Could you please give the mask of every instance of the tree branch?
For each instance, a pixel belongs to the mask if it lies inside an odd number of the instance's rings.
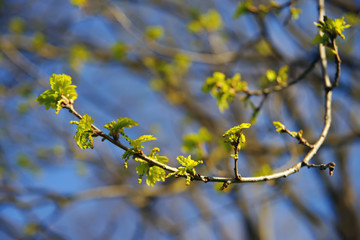
[[[309,168],[313,167],[318,168],[321,170],[324,170],[332,166],[328,164],[327,168],[323,167],[319,167],[318,165],[312,165],[305,161],[310,155],[315,153],[321,145],[317,141],[318,147],[311,149],[302,162],[299,162],[291,167],[283,171],[264,176],[250,177],[244,177],[237,175],[233,178],[226,177],[208,176],[197,174],[193,176],[188,173],[185,175],[178,175],[178,177],[185,177],[190,176],[193,181],[212,182],[222,182],[228,184],[235,183],[256,182],[260,182],[284,178],[299,171],[302,167],[306,166]],[[161,163],[147,156],[141,151],[140,153],[135,153],[135,156],[144,160],[153,165],[161,168],[170,172],[177,172],[178,168],[170,166],[166,164]],[[107,140],[118,147],[126,151],[130,149],[119,141],[120,140],[115,140],[111,137],[103,132],[97,127],[93,123],[92,126],[95,135],[103,137],[103,139]],[[82,119],[82,115],[77,112],[74,108],[72,103],[63,104],[63,108],[68,109],[70,113],[74,114],[77,118]],[[234,170],[237,172],[237,169]]]

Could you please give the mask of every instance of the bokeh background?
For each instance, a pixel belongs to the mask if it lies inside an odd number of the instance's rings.
[[[245,176],[255,176],[283,170],[300,161],[307,149],[288,135],[279,135],[271,122],[280,121],[293,131],[303,130],[305,138],[314,143],[319,136],[323,125],[324,99],[320,65],[316,65],[303,80],[283,91],[264,96],[238,95],[228,109],[221,113],[213,97],[200,91],[206,79],[218,70],[230,77],[239,72],[251,90],[261,89],[269,84],[264,77],[269,69],[277,71],[285,65],[289,66],[288,81],[295,79],[317,59],[318,49],[312,42],[317,30],[313,23],[318,19],[318,2],[313,0],[269,1],[246,1],[252,8],[237,18],[233,17],[241,1],[131,0],[114,1],[105,0],[1,0],[0,6],[0,239],[360,239],[360,183],[359,179],[360,115],[359,0],[326,0],[326,14],[332,18],[343,17],[353,26],[345,31],[346,39],[338,41],[342,67],[339,87],[334,90],[333,123],[328,138],[311,163],[336,162],[334,176],[318,169],[305,169],[285,179],[257,184],[235,184],[222,192],[218,190],[220,186],[212,183],[193,182],[187,187],[184,179],[170,178],[154,187],[147,186],[145,182],[138,184],[137,162],[130,160],[128,169],[123,168],[122,151],[108,142],[95,138],[94,149],[80,150],[73,138],[76,126],[68,124],[76,118],[64,109],[56,116],[53,109],[48,111],[33,100],[49,86],[48,80],[52,73],[71,75],[79,96],[74,107],[82,114],[88,114],[95,119],[95,124],[102,129],[105,124],[120,117],[130,117],[141,125],[126,132],[133,138],[146,134],[154,134],[158,140],[146,144],[144,151],[148,154],[153,147],[159,147],[162,155],[168,156],[170,165],[177,166],[176,156],[190,154],[206,162],[197,170],[204,175],[232,177],[233,166],[228,149],[222,144],[221,135],[232,126],[251,121],[254,125],[245,133],[248,143],[240,154],[240,173]],[[205,130],[211,137],[199,141],[194,148],[184,147],[184,139],[200,139]],[[328,52],[329,72],[332,79],[335,72],[334,57]]]

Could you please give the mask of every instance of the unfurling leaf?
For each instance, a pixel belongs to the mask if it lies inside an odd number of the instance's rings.
[[[200,129],[198,133],[191,133],[184,136],[183,135],[183,140],[182,151],[185,153],[192,154],[196,156],[197,159],[197,157],[201,158],[204,156],[203,147],[204,144],[212,141],[213,136],[211,134],[206,128],[202,127]]]
[[[130,118],[125,117],[123,118],[119,118],[115,121],[113,121],[104,125],[105,128],[109,130],[109,135],[113,137],[116,140],[118,140],[120,134],[126,138],[128,141],[126,134],[125,136],[124,129],[126,128],[130,128],[134,126],[138,126],[139,125],[137,122]]]
[[[74,137],[78,145],[81,149],[92,148],[93,148],[93,140],[92,136],[94,133],[92,129],[92,125],[94,121],[89,115],[85,114],[80,121],[81,122],[73,121],[69,122],[72,124],[77,124],[77,131]]]
[[[56,115],[60,110],[63,103],[72,103],[77,97],[76,89],[75,91],[76,86],[71,84],[72,82],[70,76],[63,74],[53,74],[49,80],[51,87],[52,88],[45,91],[35,99],[40,105],[44,105],[48,111],[49,107],[50,108],[56,109]]]
[[[129,143],[134,149],[134,150],[138,151],[142,148],[144,147],[140,145],[142,144],[142,143],[147,141],[156,140],[156,137],[155,137],[151,135],[143,135],[138,138],[134,140],[130,140]]]
[[[331,47],[331,42],[335,40],[337,36],[339,36],[343,39],[345,39],[345,37],[343,33],[345,29],[350,27],[351,25],[345,23],[344,17],[337,19],[331,19],[324,16],[324,20],[323,21],[315,22],[314,23],[320,30],[322,33],[322,35],[318,34],[316,34],[314,40],[313,38],[313,43],[318,44],[323,44],[326,46]]]
[[[282,133],[286,128],[285,127],[281,122],[275,121],[273,123],[274,127],[275,125],[276,130],[278,133]]]
[[[152,187],[159,181],[164,182],[166,177],[165,176],[166,173],[164,169],[160,168],[161,167],[151,165],[150,163],[144,160],[139,158],[135,158],[135,162],[136,161],[140,162],[136,169],[138,176],[139,174],[138,182],[141,183],[144,176],[146,177],[146,181],[147,185]],[[159,152],[159,148],[154,148],[148,156],[157,161],[161,163],[165,164],[168,162],[168,158],[164,156],[160,156],[155,152]]]
[[[230,129],[223,134],[223,137],[225,142],[231,144],[229,145],[235,146],[239,144],[243,144],[246,142],[245,135],[241,132],[245,129],[250,128],[251,124],[249,123],[243,123]]]
[[[178,167],[178,171],[170,173],[165,177],[167,178],[171,176],[186,176],[186,185],[189,185],[191,181],[191,177],[195,175],[196,174],[195,167],[204,162],[202,160],[198,161],[191,159],[191,155],[190,154],[187,158],[183,156],[178,156],[177,158],[178,162],[183,166]]]
[[[203,92],[211,92],[211,95],[217,99],[217,104],[219,108],[220,112],[222,112],[229,107],[228,102],[232,102],[235,97],[237,92],[247,91],[247,84],[245,81],[241,81],[241,74],[236,74],[231,78],[226,78],[225,74],[220,72],[214,72],[212,77],[208,77],[202,88]]]
[[[268,87],[271,85],[286,85],[287,83],[289,67],[288,65],[285,65],[281,67],[278,72],[275,71],[271,69],[267,70],[265,75],[261,78],[260,82],[260,86],[263,88]]]

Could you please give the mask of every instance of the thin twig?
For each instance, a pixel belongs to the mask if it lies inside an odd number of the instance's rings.
[[[333,86],[332,84],[332,88],[337,87],[339,82],[339,80],[341,69],[341,60],[338,52],[338,48],[336,44],[335,39],[332,39],[332,47],[334,51],[335,55],[336,71]]]
[[[278,85],[269,87],[262,90],[256,90],[252,91],[250,90],[242,91],[248,96],[257,95],[257,96],[269,94],[273,92],[276,92],[281,91],[295,84],[304,79],[307,75],[309,73],[313,70],[320,58],[317,56],[311,63],[299,76],[289,83],[287,84]]]
[[[239,136],[234,146],[234,170],[235,178],[239,180],[241,180],[242,177],[241,176],[238,171],[238,159],[239,159],[238,155],[240,148],[240,136]]]
[[[296,138],[299,142],[300,143],[310,148],[314,148],[314,145],[309,143],[301,134],[294,133],[289,130],[286,128],[285,128],[281,131],[284,132],[285,132],[294,138]]]

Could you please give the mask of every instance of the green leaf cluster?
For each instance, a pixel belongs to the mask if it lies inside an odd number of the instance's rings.
[[[246,91],[247,89],[247,84],[245,81],[241,81],[241,74],[236,74],[231,78],[226,78],[225,74],[220,72],[214,72],[212,77],[208,77],[205,82],[202,88],[203,92],[207,93],[211,91],[211,95],[217,99],[217,103],[220,111],[222,112],[229,107],[228,102],[232,102],[237,92]]]
[[[186,185],[189,185],[191,181],[191,177],[196,175],[195,167],[204,162],[200,160],[198,161],[191,159],[191,155],[190,154],[187,158],[183,156],[178,156],[177,158],[178,162],[183,166],[178,167],[178,171],[170,173],[166,176],[167,178],[171,176],[186,176]]]
[[[183,140],[182,151],[185,153],[190,153],[201,158],[205,157],[204,156],[204,152],[203,148],[204,143],[208,143],[212,141],[213,137],[212,135],[206,128],[202,127],[199,131],[198,133],[191,133],[184,136],[183,135]]]
[[[135,162],[136,161],[140,162],[136,169],[136,171],[139,176],[138,180],[139,184],[141,183],[144,176],[146,177],[146,183],[147,185],[153,187],[158,181],[164,182],[166,177],[166,173],[165,170],[157,166],[153,166],[148,162],[144,160],[139,158],[135,158]],[[154,148],[148,156],[153,159],[161,163],[165,164],[168,162],[168,158],[164,156],[159,156],[157,152],[161,151],[160,150],[159,148]]]
[[[81,70],[82,66],[83,66],[84,62],[88,61],[91,57],[91,53],[90,52],[86,46],[81,44],[76,44],[71,47],[69,53],[69,59],[68,59],[70,67],[75,71],[77,71]]]
[[[132,148],[131,148],[124,152],[123,156],[122,156],[125,161],[125,167],[127,167],[127,163],[130,157],[133,157],[140,152],[143,147],[141,144],[147,141],[156,140],[155,136],[149,135],[143,135],[134,140],[130,138],[125,134],[124,129],[127,128],[131,128],[139,125],[137,122],[130,118],[125,117],[123,118],[119,118],[115,121],[113,121],[104,125],[104,126],[108,131],[109,129],[109,134],[114,140],[118,140],[120,136],[127,140]]]
[[[59,112],[63,104],[73,103],[74,99],[75,101],[77,97],[76,89],[75,91],[76,86],[71,84],[72,82],[70,76],[63,74],[53,74],[49,79],[51,87],[52,88],[45,91],[35,99],[41,105],[45,105],[47,110],[50,108],[56,109],[56,114]]]
[[[267,87],[270,85],[286,85],[287,83],[289,66],[288,65],[284,65],[284,66],[280,68],[278,72],[275,71],[271,69],[267,70],[265,76],[262,77],[260,82],[260,86],[263,88]]]
[[[154,40],[158,40],[163,37],[164,33],[164,29],[160,26],[148,26],[145,31],[145,35],[146,39],[154,41]]]
[[[123,118],[119,118],[115,121],[113,121],[104,125],[104,129],[105,128],[109,130],[109,134],[114,140],[118,140],[119,138],[119,134],[121,134],[125,139],[129,140],[128,136],[125,134],[124,129],[126,128],[130,128],[134,126],[138,126],[139,125],[137,122],[130,118],[125,117]]]
[[[279,9],[281,6],[275,1],[270,1],[268,5],[261,4],[257,6],[254,6],[252,0],[244,0],[246,1],[241,1],[238,5],[235,11],[234,16],[235,19],[238,18],[244,14],[248,13],[265,14],[272,10],[277,9]]]
[[[92,125],[94,121],[89,115],[85,114],[78,123],[77,121],[72,121],[69,123],[73,124],[77,124],[77,131],[74,137],[78,146],[82,149],[85,149],[89,148],[93,149],[93,139],[92,135],[93,135]]]
[[[276,130],[278,133],[282,133],[286,132],[292,136],[293,137],[299,140],[300,141],[302,140],[303,130],[299,130],[298,132],[294,131],[290,131],[286,129],[285,125],[284,125],[280,122],[274,121],[273,124],[275,126]]]
[[[249,123],[243,123],[230,129],[223,134],[224,141],[235,147],[239,147],[246,142],[246,139],[244,134],[242,133],[244,129],[246,129],[250,128],[251,124]]]
[[[191,65],[191,59],[187,56],[183,54],[178,54],[174,56],[173,61],[169,62],[159,59],[153,57],[149,57],[144,59],[144,64],[151,70],[154,75],[150,83],[152,88],[156,91],[164,91],[166,94],[166,96],[170,102],[175,104],[179,102],[181,96],[176,94],[176,90],[180,85],[183,78],[187,73],[189,68]]]
[[[336,39],[337,36],[339,36],[343,39],[345,39],[345,37],[343,33],[345,29],[350,27],[351,25],[345,23],[344,17],[338,19],[334,19],[328,18],[325,15],[323,21],[315,22],[314,23],[321,31],[324,34],[316,34],[314,40],[313,38],[313,43],[316,44],[323,44],[326,46],[330,47],[332,46],[332,42]]]
[[[156,140],[156,137],[155,137],[151,135],[143,135],[134,140],[129,139],[129,144],[134,148],[132,149],[136,152],[139,152],[143,146],[141,144],[148,141],[155,140]]]
[[[210,9],[207,13],[199,15],[196,20],[193,21],[189,23],[188,28],[189,31],[195,33],[210,32],[214,32],[222,29],[223,25],[222,18],[219,12],[214,9]]]

